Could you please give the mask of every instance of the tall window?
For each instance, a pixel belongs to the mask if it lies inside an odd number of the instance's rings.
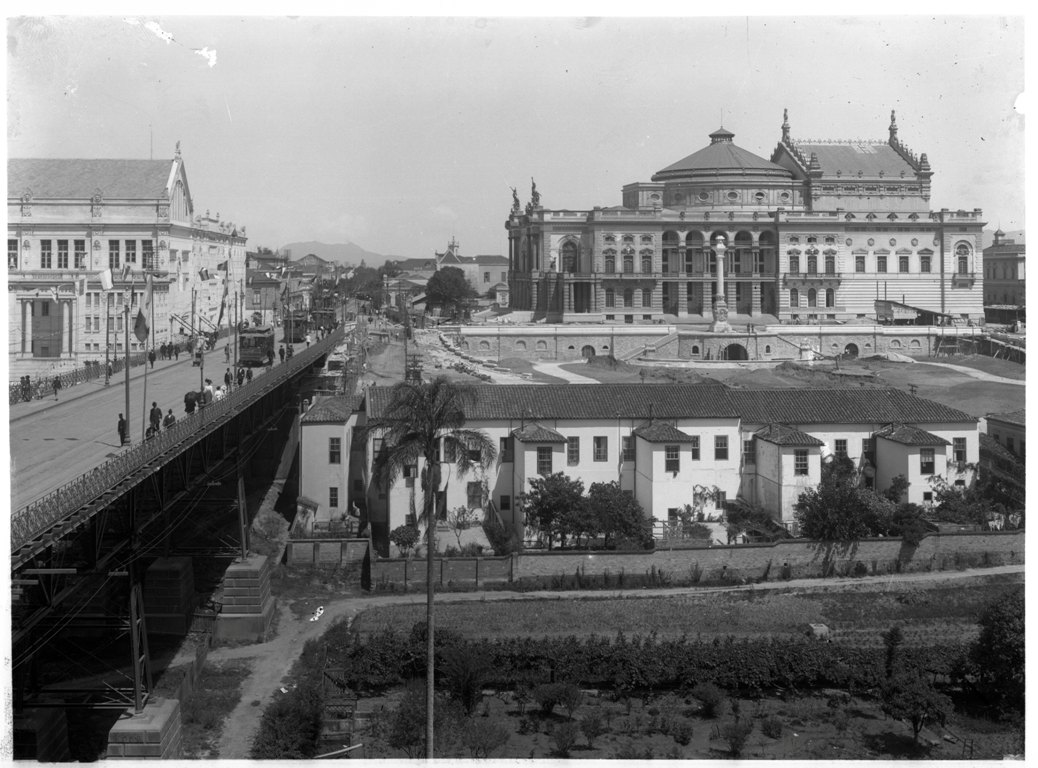
[[[74,240],[74,263],[75,269],[85,269],[86,265],[86,245],[85,240],[79,239]]]
[[[799,256],[790,256],[789,261],[789,272],[795,274],[800,273],[800,261]]]
[[[329,507],[333,508],[337,508],[339,505],[339,489],[336,485],[332,487],[329,487]]]
[[[845,439],[835,439],[835,454],[841,457],[846,458],[848,449],[847,440]]]
[[[579,464],[580,460],[580,437],[569,437],[567,441],[567,464],[570,466],[575,466]]]
[[[57,240],[57,265],[59,270],[67,270],[69,267],[69,240]]]
[[[835,258],[831,256],[825,257],[825,270],[826,274],[832,275],[836,273],[835,264]]]
[[[605,305],[607,308],[611,308],[615,307],[615,291],[611,288],[606,288],[605,291]]]
[[[642,290],[642,307],[650,307],[652,304],[652,290],[647,288]]]
[[[765,261],[764,254],[758,250],[754,250],[754,272],[761,275],[765,270]]]
[[[909,257],[906,255],[898,256],[899,270],[900,273],[909,273]]]
[[[471,481],[467,483],[467,506],[469,510],[482,508],[482,484],[478,481]]]
[[[120,265],[120,240],[109,240],[109,255],[108,266],[112,269],[118,269]]]
[[[126,263],[130,263],[137,264],[136,240],[125,240],[125,259]]]
[[[753,439],[743,440],[743,461],[744,465],[755,465],[755,443]]]
[[[717,491],[715,494],[715,509],[720,510],[724,510],[726,507],[726,503],[727,499],[725,491]]]
[[[864,273],[866,269],[865,264],[865,255],[856,255],[855,258],[855,271],[859,273]]]
[[[8,266],[9,270],[18,270],[18,248],[19,244],[17,239],[8,239]]]
[[[341,464],[341,437],[329,437],[328,454],[328,460],[329,464]]]
[[[636,451],[633,436],[624,436],[622,439],[622,461],[635,461],[636,457]]]
[[[715,461],[728,460],[728,437],[723,435],[717,435],[714,439],[714,447]]]
[[[593,461],[608,461],[608,438],[605,436],[595,436],[593,439]]]
[[[539,475],[548,476],[552,474],[552,448],[549,446],[541,446],[537,448],[537,469]]]
[[[920,448],[920,473],[924,475],[933,475],[935,472],[935,452],[933,448]]]
[[[641,273],[652,273],[652,261],[651,254],[647,253],[643,253],[641,257]]]
[[[817,294],[816,289],[812,288],[808,290],[807,298],[808,302],[808,307],[817,307]]]
[[[691,459],[696,461],[700,460],[700,439],[698,435],[693,435],[695,436],[691,436]]]
[[[634,272],[634,256],[633,251],[629,251],[625,250],[622,255],[623,257],[623,272],[629,274]]]
[[[154,255],[152,240],[142,240],[142,265],[144,270],[153,270],[157,268]]]
[[[804,476],[808,475],[808,453],[807,449],[794,449],[794,474],[797,475]]]
[[[790,290],[790,307],[799,307],[799,290],[794,288]]]
[[[962,437],[955,437],[953,440],[953,460],[957,463],[961,464],[966,462],[966,438]]]
[[[887,273],[887,256],[877,256],[877,273]]]
[[[960,243],[956,248],[957,268],[958,274],[963,275],[968,274],[969,270],[969,261],[970,251],[968,246],[964,243]]]
[[[830,288],[825,290],[825,307],[835,307],[835,290]]]
[[[920,271],[923,273],[931,273],[931,260],[930,256],[920,256]]]
[[[562,245],[562,259],[563,271],[567,273],[571,273],[576,271],[577,263],[577,246],[573,241],[568,241]],[[484,276],[484,282],[490,282],[490,273],[486,272]]]
[[[810,274],[816,274],[818,270],[817,267],[817,257],[813,256],[808,256],[807,263],[807,272]]]
[[[616,273],[616,256],[615,251],[610,250],[604,253],[604,271],[607,273]]]
[[[483,272],[483,283],[490,283],[490,272]],[[572,267],[570,264],[567,269],[567,266],[564,258],[564,272],[573,272]]]
[[[52,269],[52,241],[48,239],[40,241],[41,253],[41,261],[40,263],[41,269]]]
[[[624,307],[633,307],[633,289],[628,288],[624,290],[623,295],[623,299]]]
[[[678,445],[665,445],[665,471],[676,473],[680,471],[680,454]]]

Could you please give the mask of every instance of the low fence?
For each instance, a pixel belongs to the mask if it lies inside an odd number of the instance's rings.
[[[691,584],[703,582],[750,582],[833,576],[890,574],[1024,563],[1025,531],[929,534],[914,548],[897,538],[864,539],[849,545],[801,540],[789,540],[771,543],[622,552],[600,551],[527,552],[509,557],[440,559],[434,562],[437,583],[504,581],[539,581],[580,573],[581,577],[653,574],[659,581],[674,584]],[[372,561],[372,583],[374,587],[425,585],[425,560],[379,559]]]
[[[38,376],[25,383],[19,382],[9,382],[9,405],[52,397],[54,393],[53,383],[55,376]],[[89,361],[82,368],[57,374],[62,390],[85,382],[105,377],[105,366],[98,361]],[[123,371],[125,366],[125,357],[112,361],[110,376],[114,376]],[[147,353],[142,352],[130,355],[131,368],[146,363]]]
[[[111,491],[128,477],[188,440],[201,438],[207,432],[231,418],[250,402],[264,395],[313,362],[341,340],[343,332],[339,330],[298,353],[284,363],[232,392],[224,398],[181,418],[173,426],[94,469],[54,490],[15,512],[11,519],[11,546],[13,554],[50,526],[92,501]]]
[[[343,568],[360,567],[368,550],[369,543],[367,538],[356,538],[312,537],[298,538],[294,536],[289,541],[286,548],[287,564],[294,567]]]

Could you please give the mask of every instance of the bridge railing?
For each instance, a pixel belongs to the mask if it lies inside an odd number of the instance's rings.
[[[14,513],[11,519],[11,544],[13,553],[55,523],[116,486],[121,481],[210,425],[221,423],[250,402],[272,390],[335,346],[345,336],[342,328],[299,352],[267,373],[233,391],[226,397],[185,416],[171,427],[79,477],[57,488]]]

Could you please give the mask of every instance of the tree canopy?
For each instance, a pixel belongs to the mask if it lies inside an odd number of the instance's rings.
[[[560,471],[547,476],[531,478],[530,483],[530,490],[519,495],[519,500],[526,517],[526,524],[545,535],[550,550],[552,548],[555,538],[559,538],[564,547],[566,535],[572,534],[572,521],[583,517],[587,503],[584,493],[584,483],[578,479],[572,479]]]
[[[430,304],[438,305],[456,315],[461,313],[467,303],[477,296],[477,292],[468,281],[462,269],[455,267],[443,267],[435,272],[429,280],[426,286],[427,299]]]
[[[980,619],[981,633],[971,650],[970,655],[980,690],[1001,709],[1022,711],[1024,702],[1025,664],[1025,654],[1024,589],[1017,588],[1003,596],[988,608]]]
[[[605,534],[605,543],[607,548],[625,540],[641,547],[648,547],[652,541],[652,521],[645,514],[641,506],[632,494],[622,491],[617,480],[606,483],[593,483],[589,490],[589,508],[598,519],[600,532]]]

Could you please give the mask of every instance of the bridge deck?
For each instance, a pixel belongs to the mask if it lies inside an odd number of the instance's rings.
[[[182,355],[180,362],[156,361],[156,368],[148,373],[147,405],[156,401],[165,411],[172,407],[178,424],[147,442],[140,442],[144,377],[131,379],[131,447],[119,448],[116,424],[119,413],[125,411],[124,389],[120,380],[105,388],[80,394],[68,389],[65,403],[60,400],[53,407],[21,417],[12,409],[11,437],[13,514],[11,524],[13,556],[31,545],[35,538],[120,483],[123,479],[176,454],[178,445],[188,441],[300,372],[342,339],[342,329],[306,349],[301,344],[293,359],[269,369],[254,369],[254,380],[224,399],[190,416],[184,414],[183,396],[186,391],[199,388],[200,370]],[[220,384],[226,367],[222,350],[207,353],[206,377]]]

